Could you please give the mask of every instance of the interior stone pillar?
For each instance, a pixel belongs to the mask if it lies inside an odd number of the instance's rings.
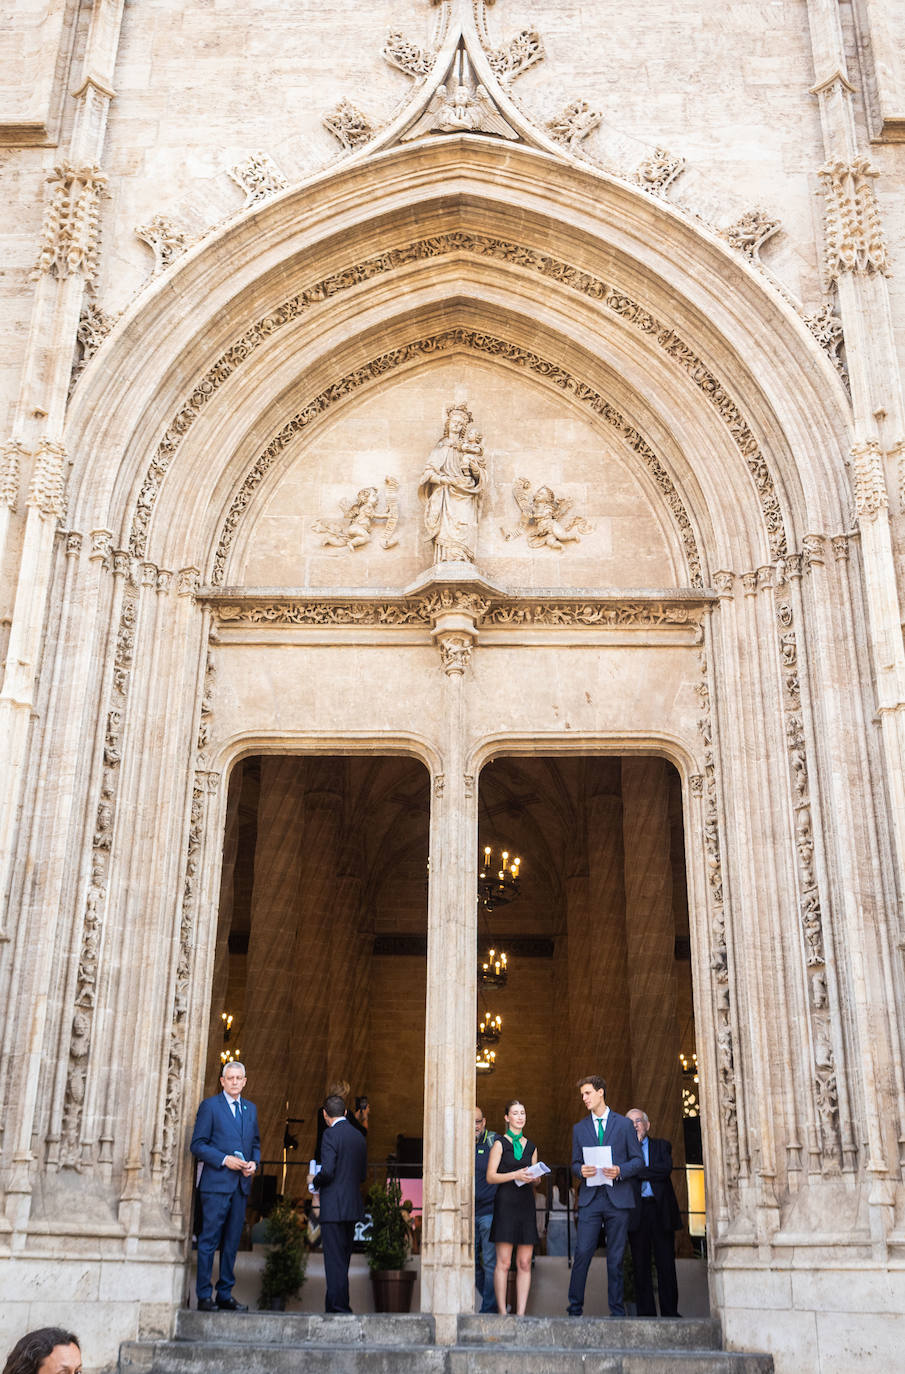
[[[300,885],[289,1042],[287,1061],[287,1096],[290,1116],[303,1119],[302,1138],[314,1147],[317,1117],[330,1078],[350,1078],[346,1065],[328,1062],[331,1020],[344,996],[345,974],[336,983],[335,945],[347,927],[346,894],[340,873],[342,849],[344,759],[330,757],[305,760],[304,817],[304,841],[300,861]],[[352,1008],[340,1008],[350,1015]]]
[[[233,915],[234,883],[239,834],[239,817],[244,768],[240,762],[232,780],[228,795],[220,883],[220,898],[212,980],[210,1031],[205,1076],[205,1086],[208,1093],[216,1092],[221,1065],[220,1056],[223,1045],[220,1017],[222,1011],[227,1009],[227,996],[229,981],[229,937]]]
[[[625,858],[625,919],[632,1054],[632,1101],[617,1105],[623,1110],[638,1106],[651,1117],[651,1133],[674,1141],[682,1139],[681,1086],[678,1067],[679,1043],[675,965],[675,922],[673,918],[668,776],[666,762],[660,759],[627,757],[622,760],[623,835]]]
[[[362,892],[361,857],[357,847],[345,844],[336,886],[331,935],[331,966],[333,989],[327,1009],[328,1031],[325,1051],[327,1080],[341,1077],[349,1081],[353,1097],[367,1092],[368,1015],[370,958],[372,939],[361,931],[361,910]]]
[[[619,1112],[628,1109],[631,1086],[631,1039],[628,1013],[621,797],[615,788],[586,798],[588,874],[584,885],[568,885],[568,947],[571,1086],[570,1105],[572,1122],[582,1113],[576,1084],[579,1074],[601,1074],[607,1081],[608,1099]]]
[[[246,1007],[242,1031],[243,1055],[248,1071],[248,1093],[257,1106],[262,1139],[262,1159],[277,1160],[282,1152],[289,1058],[300,1048],[307,1026],[294,1020],[295,952],[299,910],[304,818],[304,777],[302,760],[292,756],[265,756],[262,761],[247,971]]]

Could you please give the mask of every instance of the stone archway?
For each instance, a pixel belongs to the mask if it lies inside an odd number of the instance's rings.
[[[42,874],[22,909],[61,913],[44,952],[16,965],[40,997],[24,998],[13,1036],[32,1049],[9,1060],[25,1086],[9,1120],[11,1225],[27,1227],[40,1175],[40,1207],[55,1226],[76,1169],[97,1180],[97,1212],[123,1245],[148,1248],[162,1226],[161,1302],[179,1292],[185,1125],[200,1079],[225,774],[236,753],[255,748],[408,748],[430,762],[434,780],[429,1019],[444,1030],[428,1069],[428,1117],[436,1123],[426,1301],[448,1319],[467,1302],[472,985],[444,976],[472,944],[456,866],[473,858],[474,776],[502,739],[530,748],[578,739],[669,752],[682,770],[688,808],[697,969],[711,996],[702,1013],[705,1101],[713,1152],[716,1299],[729,1329],[744,1331],[750,1293],[764,1294],[764,1269],[807,1241],[806,1218],[817,1214],[852,1267],[889,1232],[896,1191],[897,1028],[879,1009],[897,979],[885,903],[894,886],[896,830],[869,803],[877,775],[895,757],[895,721],[875,746],[862,700],[850,691],[871,657],[864,612],[882,552],[870,529],[851,537],[844,457],[850,409],[838,378],[790,307],[722,242],[636,188],[526,149],[454,135],[359,161],[251,212],[191,254],[135,304],[80,380],[70,415],[72,533],[35,582],[35,607],[52,582],[47,674],[56,692],[31,748],[58,761],[59,784],[37,776],[23,823],[28,864]],[[616,560],[608,587],[599,553],[590,587],[570,580],[568,550],[551,585],[544,565],[498,548],[494,570],[433,579],[415,541],[397,557],[395,580],[365,579],[249,585],[245,567],[267,563],[256,540],[297,476],[297,520],[326,519],[346,490],[344,469],[322,506],[302,490],[336,431],[406,387],[427,392],[456,369],[490,369],[500,392],[532,397],[527,411],[562,407],[594,436],[593,474],[621,465],[657,546],[666,586],[624,581],[632,559]],[[417,522],[415,454],[438,421],[427,409],[408,438],[409,518]],[[140,1083],[130,1082],[117,1047],[153,1024]],[[870,470],[858,467],[856,497],[870,521]],[[566,443],[556,482],[577,480]],[[360,480],[384,482],[383,452]]]

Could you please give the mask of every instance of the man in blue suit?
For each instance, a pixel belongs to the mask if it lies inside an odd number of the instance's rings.
[[[606,1103],[606,1083],[600,1076],[585,1076],[577,1084],[588,1114],[573,1127],[572,1172],[581,1182],[578,1199],[577,1240],[568,1297],[568,1314],[576,1317],[582,1314],[588,1269],[597,1247],[601,1226],[605,1228],[609,1310],[612,1317],[624,1317],[623,1260],[629,1223],[635,1204],[635,1189],[631,1180],[644,1168],[644,1158],[633,1123],[609,1109]],[[588,1186],[596,1171],[594,1166],[584,1163],[584,1147],[610,1146],[613,1164],[602,1171],[613,1183]]]
[[[204,1311],[227,1310],[245,1312],[248,1308],[231,1297],[235,1279],[234,1266],[252,1180],[260,1160],[260,1141],[256,1108],[241,1096],[246,1082],[245,1067],[232,1061],[226,1065],[220,1078],[221,1092],[202,1101],[198,1110],[190,1150],[203,1165],[199,1185],[202,1213],[202,1226],[197,1248],[197,1283],[198,1309]],[[219,1274],[215,1301],[212,1292],[212,1270],[214,1255],[219,1246],[220,1252]]]
[[[313,1179],[320,1198],[320,1222],[326,1284],[325,1311],[329,1313],[351,1313],[348,1276],[355,1225],[365,1215],[360,1188],[366,1177],[366,1139],[346,1117],[345,1103],[341,1097],[331,1095],[326,1098],[322,1109],[326,1125],[321,1144],[322,1166]]]

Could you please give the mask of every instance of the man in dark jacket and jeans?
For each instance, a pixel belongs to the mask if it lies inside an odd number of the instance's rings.
[[[475,1227],[474,1243],[475,1263],[475,1285],[482,1298],[480,1312],[493,1312],[497,1310],[494,1292],[495,1246],[489,1238],[492,1221],[496,1185],[487,1183],[486,1174],[491,1147],[496,1139],[496,1134],[486,1129],[486,1121],[481,1107],[476,1107],[474,1115],[475,1131]]]

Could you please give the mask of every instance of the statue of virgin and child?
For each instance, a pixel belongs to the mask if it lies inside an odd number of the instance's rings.
[[[478,518],[483,495],[487,487],[487,473],[484,458],[482,437],[474,423],[472,414],[464,403],[456,403],[447,408],[444,433],[430,455],[419,485],[419,494],[425,502],[424,527],[434,546],[434,563],[475,560]]]

